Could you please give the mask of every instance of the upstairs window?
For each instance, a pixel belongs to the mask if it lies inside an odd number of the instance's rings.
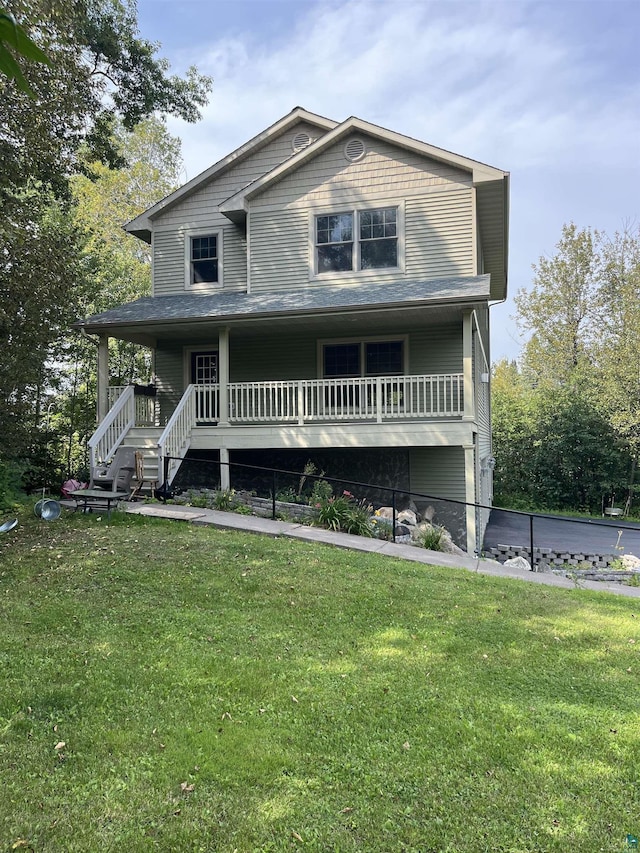
[[[318,273],[342,271],[348,271],[353,269],[353,214],[347,213],[337,215],[319,216],[316,220],[317,264]]]
[[[218,234],[213,234],[199,236],[191,236],[190,241],[190,284],[214,284],[219,282],[218,257]]]
[[[315,270],[317,275],[339,272],[354,272],[398,267],[398,213],[396,207],[388,207],[317,216],[315,222],[315,245],[316,249]],[[358,240],[354,239],[354,230]]]
[[[398,266],[397,231],[397,213],[396,208],[385,208],[359,212],[360,238],[360,269],[394,268]]]

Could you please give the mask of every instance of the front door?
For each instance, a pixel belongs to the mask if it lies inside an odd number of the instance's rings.
[[[191,383],[199,387],[196,393],[196,418],[198,423],[213,423],[218,421],[218,392],[211,387],[218,383],[218,351],[191,351],[191,361],[190,378]]]

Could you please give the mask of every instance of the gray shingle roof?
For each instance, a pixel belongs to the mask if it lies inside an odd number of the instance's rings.
[[[490,290],[490,275],[436,279],[419,282],[400,282],[351,286],[311,287],[264,293],[223,292],[196,295],[188,293],[156,297],[145,297],[78,321],[75,326],[95,330],[130,324],[186,322],[191,319],[222,321],[260,316],[312,315],[317,312],[329,311],[363,310],[368,308],[395,307],[408,307],[414,304],[437,304],[446,302],[488,299]]]

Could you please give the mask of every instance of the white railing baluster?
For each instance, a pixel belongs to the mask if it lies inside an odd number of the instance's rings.
[[[158,461],[159,467],[158,476],[161,481],[165,482],[165,459],[169,460],[166,479],[166,485],[170,484],[178,469],[181,461],[184,457],[190,445],[192,431],[197,422],[198,410],[202,405],[202,400],[208,399],[204,395],[198,403],[196,388],[202,389],[206,386],[189,385],[170,419],[158,441]],[[212,390],[218,386],[210,386]]]
[[[233,383],[229,385],[229,423],[296,423],[300,425],[317,421],[354,421],[365,420],[384,422],[389,420],[458,417],[463,414],[464,399],[462,374],[409,375],[316,380]],[[220,417],[218,385],[194,386],[195,425],[217,423]]]

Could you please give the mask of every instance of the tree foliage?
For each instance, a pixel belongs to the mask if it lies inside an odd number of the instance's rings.
[[[183,79],[169,74],[167,61],[157,56],[159,46],[139,37],[134,0],[10,0],[3,5],[1,22],[13,15],[21,40],[13,43],[0,28],[0,60],[5,57],[0,72],[0,292],[0,345],[4,351],[0,373],[0,461],[32,454],[33,430],[42,429],[42,396],[55,390],[62,379],[55,367],[67,359],[69,342],[60,342],[61,331],[93,304],[100,307],[123,294],[137,295],[148,286],[148,273],[131,264],[115,247],[125,235],[98,236],[90,226],[89,204],[84,211],[88,221],[80,222],[74,208],[74,194],[83,195],[75,176],[83,174],[96,181],[106,180],[105,166],[125,167],[128,154],[122,135],[156,113],[176,115],[194,122],[207,99],[212,82],[192,68]],[[155,178],[152,167],[137,174],[138,196],[133,191],[123,219],[145,207]],[[96,214],[114,223],[115,212],[103,208]],[[175,156],[175,145],[167,141],[166,157]],[[19,64],[18,71],[6,66],[7,55]],[[157,188],[161,197],[172,180]]]
[[[541,258],[536,266],[532,290],[517,293],[518,324],[530,333],[519,369],[514,363],[496,365],[492,399],[496,460],[496,493],[501,502],[524,500],[528,505],[559,509],[598,508],[604,495],[634,496],[634,480],[640,443],[640,230],[628,228],[610,237],[602,232],[565,224],[553,258]]]

